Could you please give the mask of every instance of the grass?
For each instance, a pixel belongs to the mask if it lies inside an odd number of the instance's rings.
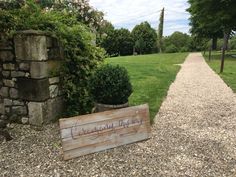
[[[151,123],[153,120],[167,94],[168,89],[170,85],[175,79],[176,75],[181,67],[177,65],[183,63],[188,53],[177,53],[175,54],[157,54],[137,56],[133,56],[110,58],[105,61],[111,64],[123,66],[127,69],[130,76],[133,88],[133,92],[129,99],[129,102],[131,106],[147,103],[149,103]]]
[[[209,56],[205,55],[205,58],[210,67],[220,76],[229,87],[235,92],[236,92],[236,58],[234,57],[232,57],[232,55],[236,55],[236,51],[231,51],[226,53],[225,64],[224,68],[224,72],[222,73],[220,73],[221,56],[221,52],[219,51],[217,52],[213,52],[212,56],[212,60],[210,61],[209,62],[208,57]]]

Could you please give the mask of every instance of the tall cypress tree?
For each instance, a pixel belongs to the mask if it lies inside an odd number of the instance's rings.
[[[158,40],[159,50],[161,54],[163,50],[163,34],[164,20],[164,8],[163,8],[160,15],[160,20],[158,21],[160,21],[158,29]]]

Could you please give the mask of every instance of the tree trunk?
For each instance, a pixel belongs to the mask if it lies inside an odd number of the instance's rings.
[[[222,49],[221,64],[220,73],[222,73],[224,69],[225,54],[225,52],[227,48],[229,38],[230,34],[231,31],[224,31],[224,41]]]
[[[212,47],[209,47],[209,57],[208,58],[210,62],[211,60]]]
[[[212,49],[213,51],[217,50],[217,42],[218,38],[217,37],[213,37],[212,40]]]

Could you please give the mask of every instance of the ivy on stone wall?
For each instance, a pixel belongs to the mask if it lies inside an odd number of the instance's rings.
[[[56,8],[49,10],[37,4],[32,0],[27,0],[15,8],[4,8],[0,9],[1,22],[0,27],[0,33],[11,37],[16,31],[23,30],[40,30],[48,32],[59,39],[64,49],[64,62],[62,66],[61,71],[63,78],[63,89],[65,94],[67,110],[66,115],[71,116],[81,114],[89,113],[92,107],[91,98],[88,93],[88,83],[87,81],[92,72],[103,59],[105,51],[94,44],[96,36],[92,32],[91,28],[87,24],[83,24],[83,21],[79,21],[77,12],[72,13],[69,9],[63,11]]]

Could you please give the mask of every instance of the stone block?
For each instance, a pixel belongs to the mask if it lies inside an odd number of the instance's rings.
[[[10,71],[2,71],[2,75],[6,78],[10,77]]]
[[[33,101],[35,102],[40,101],[44,101],[48,99],[49,97],[49,83],[48,79],[42,79],[36,80],[38,79],[24,78],[18,78],[17,83],[19,92],[19,96],[22,100]]]
[[[8,116],[10,113],[10,107],[5,107],[5,112]]]
[[[53,121],[62,117],[63,112],[64,114],[65,108],[65,103],[63,97],[55,97],[57,98],[50,99],[47,101],[48,117],[48,121]]]
[[[19,123],[20,123],[20,117],[19,119],[20,116],[16,114],[9,113],[8,115],[10,122]]]
[[[31,62],[30,69],[30,74],[31,78],[39,79],[48,77],[48,67],[47,62]]]
[[[24,102],[22,101],[17,100],[13,100],[12,105],[17,106],[23,106],[24,104]]]
[[[5,86],[10,87],[15,87],[15,82],[12,80],[7,79],[3,79],[3,82]]]
[[[49,83],[50,85],[59,83],[60,82],[60,78],[58,77],[51,77],[53,78],[49,78]]]
[[[0,103],[0,114],[5,114],[5,107],[3,103]]]
[[[21,71],[11,71],[11,77],[24,77],[25,76],[25,72]]]
[[[11,52],[13,51],[9,51],[5,50],[4,51],[0,51],[0,61],[5,61],[3,62],[8,61],[13,61],[14,57],[13,53]]]
[[[58,96],[59,94],[59,90],[58,85],[50,85],[49,88],[50,98],[53,98]]]
[[[20,63],[19,65],[19,69],[23,71],[29,71],[30,69],[30,64],[28,63]]]
[[[15,70],[15,64],[9,63],[5,64],[3,64],[3,69],[6,70]]]
[[[10,99],[4,99],[4,105],[7,106],[11,106],[12,104],[12,100]]]
[[[44,120],[47,120],[47,104],[44,102],[38,103],[40,102],[30,102],[28,103],[29,117],[29,123],[32,125],[38,126],[42,126],[44,122]]]
[[[47,60],[48,56],[47,53],[47,49],[46,36],[42,34],[31,32],[33,33],[26,33],[22,32],[24,33],[19,33],[15,35],[14,39],[15,49],[16,59],[19,60],[25,60],[40,61]]]
[[[2,87],[0,91],[0,95],[3,97],[9,97],[9,88],[7,87]]]
[[[15,99],[19,98],[18,94],[18,90],[14,88],[10,88],[9,95],[11,96],[9,97]]]
[[[0,40],[0,49],[5,50],[12,50],[12,42],[10,40],[6,40],[2,39],[4,40]],[[1,38],[1,37],[0,36],[0,38]]]
[[[27,108],[24,106],[12,106],[12,114],[21,115],[27,115]]]

